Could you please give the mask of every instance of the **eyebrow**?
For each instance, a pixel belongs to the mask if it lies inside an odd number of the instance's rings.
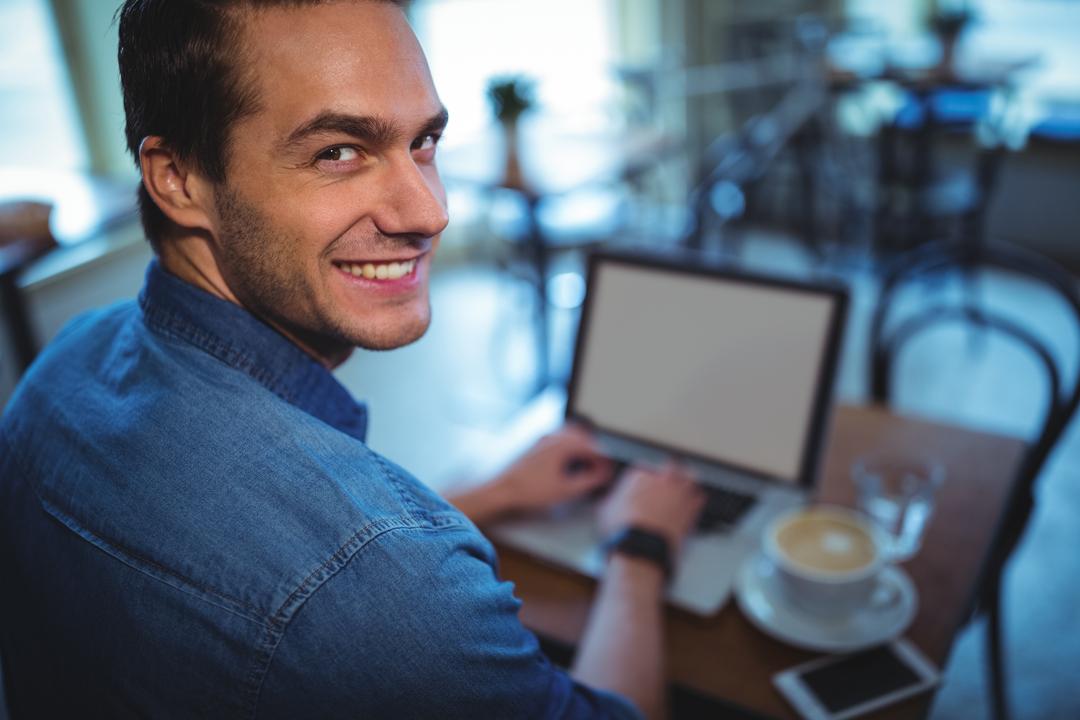
[[[404,136],[402,129],[390,121],[379,116],[362,116],[328,111],[324,111],[296,128],[282,141],[282,147],[287,148],[301,142],[314,134],[341,133],[364,141],[378,147],[383,147],[394,144]],[[446,107],[441,107],[439,111],[424,122],[415,137],[443,131],[448,123],[449,116]]]

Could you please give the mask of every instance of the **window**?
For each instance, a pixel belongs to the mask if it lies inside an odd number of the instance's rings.
[[[1080,27],[1080,3],[1076,0],[976,0],[970,3],[978,18],[970,33],[969,41],[985,53],[1010,57],[1038,56],[1039,64],[1025,85],[1033,94],[1048,100],[1059,99],[1080,100],[1080,44],[1076,40]]]
[[[62,169],[85,169],[89,163],[84,139],[81,131],[63,55],[49,4],[46,0],[3,0],[0,4],[0,136],[0,166],[20,166]]]
[[[526,75],[536,80],[538,103],[553,116],[576,123],[579,129],[602,128],[604,108],[609,107],[615,92],[612,69],[616,63],[615,11],[611,0],[424,0],[413,5],[410,16],[427,54],[437,88],[452,117],[448,140],[476,135],[492,122],[486,95],[487,82],[495,75]]]

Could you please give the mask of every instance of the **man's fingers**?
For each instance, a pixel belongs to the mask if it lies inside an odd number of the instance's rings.
[[[696,483],[697,474],[691,466],[684,460],[675,456],[669,456],[664,467],[664,472],[681,480]]]
[[[688,530],[694,527],[704,510],[706,504],[707,498],[705,491],[698,485],[694,491],[694,495],[691,500],[691,506],[689,520],[686,529]]]
[[[573,487],[575,492],[584,493],[594,489],[602,487],[610,482],[610,476],[603,473],[592,473],[584,474],[573,479]]]
[[[570,479],[579,485],[596,486],[602,485],[609,482],[613,479],[615,464],[607,458],[598,456],[594,459],[589,461],[587,465],[579,468],[578,472],[572,473]]]

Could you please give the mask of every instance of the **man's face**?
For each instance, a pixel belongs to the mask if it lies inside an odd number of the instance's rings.
[[[428,280],[434,251],[447,221],[445,194],[435,166],[435,144],[445,124],[445,113],[435,91],[424,56],[400,9],[388,3],[359,1],[255,11],[242,18],[241,63],[258,96],[258,111],[233,125],[226,182],[215,191],[215,259],[226,283],[242,304],[331,365],[344,359],[353,346],[388,350],[417,340],[429,325]]]

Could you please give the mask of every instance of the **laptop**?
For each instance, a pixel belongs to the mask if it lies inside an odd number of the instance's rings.
[[[759,549],[761,533],[774,516],[806,501],[815,485],[829,415],[848,300],[847,292],[836,284],[804,282],[709,266],[699,257],[604,251],[590,255],[585,296],[564,417],[591,427],[603,452],[620,463],[660,464],[673,455],[694,470],[708,497],[702,521],[685,543],[669,591],[668,602],[703,617],[717,612],[728,598],[743,558]],[[491,532],[500,542],[564,567],[599,578],[605,565],[596,523],[597,498],[586,498],[552,509],[549,513],[499,524]]]

